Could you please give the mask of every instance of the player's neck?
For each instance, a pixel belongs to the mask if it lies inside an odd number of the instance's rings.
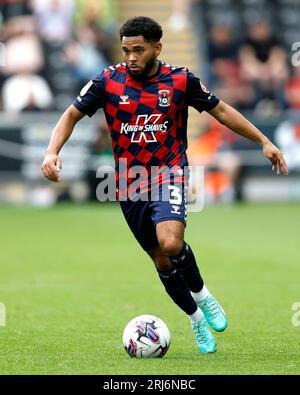
[[[147,75],[147,77],[148,79],[155,75],[158,71],[160,64],[158,60],[157,59],[154,65]]]

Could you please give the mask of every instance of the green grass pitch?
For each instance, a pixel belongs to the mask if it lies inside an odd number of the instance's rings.
[[[7,312],[6,327],[0,327],[0,374],[300,374],[300,326],[292,326],[292,304],[300,300],[300,257],[299,248],[300,206],[296,204],[268,204],[208,207],[201,213],[189,213],[186,240],[191,244],[208,287],[221,303],[228,314],[229,326],[225,333],[217,334],[218,353],[202,357],[198,352],[189,321],[166,295],[150,260],[133,238],[117,204],[100,204],[79,206],[63,205],[48,209],[0,207],[0,302],[5,304]],[[152,314],[161,317],[169,326],[172,336],[170,349],[164,358],[149,360],[132,359],[126,355],[121,342],[123,328],[130,319],[141,314]]]

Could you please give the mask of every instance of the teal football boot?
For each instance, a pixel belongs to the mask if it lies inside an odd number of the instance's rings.
[[[203,319],[200,320],[192,323],[192,328],[194,332],[196,341],[198,346],[201,353],[205,354],[212,353],[216,352],[216,341],[213,335],[210,331],[206,320],[203,316]]]
[[[226,329],[227,325],[227,320],[225,312],[217,301],[213,296],[213,295],[210,294],[200,301],[197,302],[197,304],[202,311],[206,319],[209,324],[215,331],[220,332],[224,331]]]

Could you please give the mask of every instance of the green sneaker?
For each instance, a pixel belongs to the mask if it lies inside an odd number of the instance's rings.
[[[192,328],[194,332],[196,341],[198,346],[201,353],[205,354],[212,353],[216,352],[216,341],[209,329],[208,324],[205,318],[203,316],[203,319],[196,322],[192,323]]]
[[[225,330],[227,326],[227,322],[226,315],[224,311],[215,298],[210,294],[209,295],[199,302],[197,302],[197,304],[202,311],[206,319],[209,324],[215,331],[220,332],[221,332]]]

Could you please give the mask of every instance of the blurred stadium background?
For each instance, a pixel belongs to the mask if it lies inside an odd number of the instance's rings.
[[[0,373],[111,373],[152,374],[219,373],[299,373],[299,328],[291,324],[292,306],[299,298],[300,102],[300,29],[300,0],[0,0],[0,204],[0,302],[6,304],[7,326],[0,329]],[[188,66],[215,93],[242,112],[283,150],[290,169],[290,177],[277,177],[257,146],[216,124],[210,116],[190,110],[189,127],[189,155],[191,164],[205,165],[205,208],[202,214],[190,213],[187,240],[191,243],[209,287],[222,302],[230,319],[228,332],[218,336],[219,351],[214,358],[206,359],[198,356],[188,321],[166,296],[151,264],[130,233],[116,204],[96,202],[97,168],[113,164],[108,133],[101,113],[81,121],[62,152],[63,166],[62,181],[54,186],[41,176],[40,168],[53,127],[66,107],[71,104],[83,85],[104,67],[122,60],[118,37],[118,28],[126,19],[138,15],[152,16],[162,24],[164,31],[162,60],[180,66]],[[126,356],[121,345],[122,330],[130,318],[143,313],[156,314],[166,321],[172,333],[172,346],[163,361],[133,361]]]
[[[75,98],[83,85],[107,65],[118,63],[121,59],[118,37],[120,23],[135,15],[145,14],[156,18],[164,28],[164,47],[161,59],[175,65],[187,65],[215,93],[241,111],[277,144],[283,150],[291,171],[290,178],[274,177],[270,170],[270,165],[261,154],[258,146],[227,131],[206,114],[200,116],[191,109],[189,124],[189,154],[191,164],[204,164],[206,168],[206,203],[221,201],[300,200],[299,168],[300,164],[300,73],[298,50],[300,46],[292,47],[300,38],[299,30],[300,4],[299,0],[241,0],[236,2],[229,0],[154,0],[150,3],[134,0],[42,0],[1,0],[0,5],[1,31],[0,110],[0,202],[46,206],[62,200],[95,200],[96,170],[100,166],[112,163],[110,144],[103,118],[100,113],[91,120],[82,120],[62,154],[64,163],[63,182],[58,186],[50,186],[41,176],[40,168],[51,131],[62,112]]]

